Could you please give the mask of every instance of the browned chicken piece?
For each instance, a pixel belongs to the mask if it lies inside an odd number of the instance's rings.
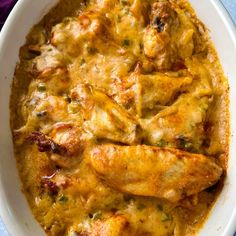
[[[50,136],[53,140],[53,141],[59,145],[64,147],[71,155],[75,154],[81,151],[82,147],[84,143],[83,143],[82,139],[85,138],[85,135],[80,127],[73,126],[72,124],[63,123],[59,123],[55,125],[54,128],[50,134]]]
[[[189,151],[197,151],[201,149],[205,135],[204,124],[205,126],[207,112],[212,101],[213,92],[211,82],[211,78],[203,63],[199,63],[195,59],[191,60],[186,60],[186,64],[190,73],[192,76],[192,83],[186,87],[185,93],[180,95],[173,104],[169,104],[162,110],[150,119],[144,119],[140,120],[141,125],[146,133],[145,142],[152,145],[176,147],[182,149]],[[193,63],[198,66],[193,68]],[[171,93],[169,88],[167,94]]]
[[[84,231],[82,231],[81,235],[100,236],[126,236],[130,235],[129,224],[128,220],[123,216],[121,215],[115,215],[108,218],[109,219],[99,220],[95,221],[92,225],[91,230],[90,232]]]
[[[84,128],[90,132],[96,137],[100,139],[107,139],[118,142],[129,144],[137,143],[139,139],[138,131],[139,127],[137,122],[135,118],[130,115],[125,109],[121,107],[105,94],[86,85],[79,85],[72,91],[71,95],[72,99],[78,101],[82,108],[83,115],[85,120]]]
[[[75,231],[82,232],[86,235],[101,236],[126,236],[130,235],[135,236],[171,236],[181,236],[176,230],[178,223],[175,218],[175,216],[167,205],[165,205],[165,209],[159,206],[157,199],[149,198],[137,198],[133,198],[123,210],[119,210],[115,213],[111,213],[99,211],[94,214],[92,218],[85,218],[83,223],[75,223],[72,227],[70,231]],[[100,219],[95,219],[97,215]],[[171,205],[165,201],[166,204]],[[158,226],[158,232],[157,229],[157,224]]]
[[[189,85],[193,82],[191,77],[179,77],[169,76],[161,73],[157,73],[150,75],[146,75],[137,73],[133,73],[137,84],[137,102],[136,106],[137,112],[140,117],[141,117],[150,110],[155,110],[155,106],[161,105],[162,106],[168,105],[170,103],[175,99],[178,94],[185,91],[187,85]]]
[[[199,150],[202,144],[204,137],[204,123],[206,118],[206,114],[210,103],[212,98],[206,96],[202,97],[195,96],[191,94],[182,94],[172,105],[166,108],[161,111],[155,116],[150,119],[146,119],[140,120],[142,128],[146,132],[146,136],[145,141],[149,144],[160,146],[165,146],[174,147],[189,151],[195,151]]]
[[[168,40],[169,42],[168,35],[163,34],[159,35],[156,31],[156,30],[150,27],[146,27],[143,39],[144,45],[144,52],[147,57],[152,59],[155,60],[156,67],[161,70],[168,69],[171,67],[171,55],[169,50],[168,49],[167,45]]]
[[[69,61],[69,59],[66,55],[61,53],[57,48],[52,45],[48,44],[50,45],[44,45],[40,47],[40,52],[41,54],[33,59],[34,71],[35,69],[37,73],[40,73],[53,68],[63,67],[67,65]]]
[[[161,148],[142,145],[134,146],[125,146],[111,145],[106,145],[96,146],[86,152],[86,156],[90,159],[91,165],[99,176],[110,186],[120,191],[131,194],[143,196],[151,196],[166,199],[172,202],[176,202],[186,197],[199,192],[215,184],[219,179],[222,174],[222,168],[218,165],[216,163],[213,158],[198,154],[193,154],[175,149],[169,148]]]
[[[158,69],[162,70],[165,69],[170,69],[173,63],[176,58],[176,54],[170,46],[169,48],[170,38],[170,32],[172,25],[176,25],[173,27],[177,27],[179,23],[174,10],[170,2],[158,1],[152,5],[151,17],[151,22],[149,26],[145,30],[143,39],[144,45],[144,52],[147,57],[153,59]]]
[[[64,94],[68,92],[70,84],[70,77],[69,77],[67,69],[62,67],[58,67],[56,68],[48,68],[42,71],[37,78],[40,82],[41,83],[47,83],[47,87],[49,87],[53,95],[60,95],[64,93]]]
[[[85,146],[93,142],[93,137],[91,134],[84,132],[81,127],[76,126],[69,123],[58,122],[60,123],[55,124],[51,132],[47,136],[43,133],[39,132],[33,132],[27,136],[26,141],[37,144],[39,152],[46,152],[50,154],[50,158],[60,167],[70,167],[75,164],[79,163],[81,159],[78,157],[84,152]]]
[[[110,236],[121,236],[129,235],[129,223],[125,217],[117,215],[118,216],[115,216],[111,217],[104,222],[97,222],[96,221],[95,226],[91,234],[93,236],[109,235]]]
[[[54,142],[54,141],[44,134],[40,132],[35,131],[33,132],[27,136],[26,141],[31,142],[29,143],[34,143],[38,145],[38,150],[41,152],[49,152],[65,156],[70,155],[70,154],[65,147]]]
[[[26,141],[37,144],[39,152],[47,152],[49,155],[51,160],[53,160],[55,164],[61,167],[69,167],[79,162],[80,160],[77,155],[81,154],[84,150],[86,142],[87,143],[90,141],[88,136],[86,137],[87,134],[82,132],[81,128],[76,127],[68,124],[57,124],[54,128],[50,135],[46,135],[40,132],[33,132],[26,137]]]
[[[14,131],[17,135],[19,139],[18,139],[20,144],[28,134],[36,130],[40,130],[41,132],[46,133],[50,132],[51,128],[50,126],[55,123],[60,122],[63,120],[67,120],[68,116],[67,105],[68,105],[64,98],[62,97],[51,95],[47,96],[45,91],[47,88],[44,83],[40,83],[33,81],[29,88],[30,97],[25,97],[24,105],[21,112],[25,115],[25,125],[18,129]],[[46,119],[49,125],[43,125]],[[40,89],[44,90],[44,92],[37,91]]]
[[[67,18],[67,20],[53,27],[52,31],[52,35],[51,42],[57,49],[71,56],[78,56],[81,50],[83,50],[80,45],[84,45],[84,42],[88,43],[89,41],[98,39],[108,34],[107,28],[110,24],[109,20],[103,15],[98,12],[94,11],[87,11],[77,17],[73,17]],[[101,37],[96,37],[99,35]]]
[[[174,4],[169,1],[158,1],[153,3],[150,18],[151,23],[146,27],[143,39],[144,47],[144,52],[147,57],[154,61],[157,69],[160,70],[177,70],[185,68],[184,61],[187,57],[188,58],[194,54],[195,48],[195,44],[200,41],[199,33],[195,26],[189,19],[187,15],[179,10]],[[196,48],[196,51],[204,50],[204,48]]]

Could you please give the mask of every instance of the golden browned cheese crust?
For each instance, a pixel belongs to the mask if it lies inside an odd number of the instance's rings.
[[[92,166],[103,179],[114,188],[124,192],[142,196],[151,196],[166,199],[172,202],[176,202],[186,197],[200,192],[208,187],[213,185],[220,177],[222,173],[222,169],[218,166],[212,158],[197,154],[192,154],[172,148],[160,148],[143,145],[131,146],[119,146],[110,144],[92,147],[92,149],[87,151],[85,155],[89,158]]]
[[[48,236],[194,236],[207,217],[212,206],[223,185],[227,168],[229,127],[228,116],[228,85],[223,73],[216,53],[212,45],[205,27],[197,18],[187,0],[61,0],[38,24],[33,27],[27,37],[26,44],[20,49],[20,61],[17,65],[12,87],[11,104],[11,124],[16,158],[24,192],[34,215]]]

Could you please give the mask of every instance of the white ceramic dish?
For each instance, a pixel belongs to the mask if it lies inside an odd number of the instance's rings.
[[[45,14],[58,0],[19,0],[9,17],[0,35],[0,151],[0,215],[4,222],[11,236],[40,236],[44,235],[42,230],[32,216],[30,210],[20,189],[21,185],[18,176],[13,155],[11,136],[9,125],[9,105],[10,87],[16,63],[18,60],[18,55],[19,47],[24,44],[25,38],[31,27],[41,19]],[[228,174],[224,188],[213,209],[209,218],[202,229],[199,233],[200,236],[232,236],[236,228],[236,125],[236,30],[228,15],[219,0],[210,0],[206,1],[190,0],[198,16],[210,30],[210,34],[217,50],[225,73],[229,80],[230,86],[231,116],[231,137],[230,156]]]

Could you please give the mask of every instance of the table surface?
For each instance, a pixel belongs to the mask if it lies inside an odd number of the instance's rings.
[[[229,13],[231,17],[235,24],[236,26],[236,0],[221,0],[225,7]],[[1,220],[0,218],[0,236],[9,236],[9,234],[8,234],[6,229],[5,229],[4,225]],[[11,236],[16,236],[14,235],[13,235]],[[234,235],[235,236],[236,236],[236,234]]]

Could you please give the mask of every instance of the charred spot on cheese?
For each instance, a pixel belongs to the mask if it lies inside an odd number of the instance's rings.
[[[43,191],[47,190],[48,191],[50,195],[55,196],[58,194],[59,189],[56,184],[57,183],[55,183],[49,179],[45,179],[43,178],[41,182],[41,187]]]
[[[38,145],[38,150],[41,152],[51,152],[57,154],[64,155],[68,155],[68,154],[67,150],[63,147],[57,144],[52,140],[42,133],[40,132],[35,132],[37,131],[33,132],[26,138],[28,142],[35,143]]]
[[[153,23],[153,27],[157,29],[158,33],[160,33],[164,30],[165,24],[166,23],[162,22],[161,18],[157,17],[155,17]]]

